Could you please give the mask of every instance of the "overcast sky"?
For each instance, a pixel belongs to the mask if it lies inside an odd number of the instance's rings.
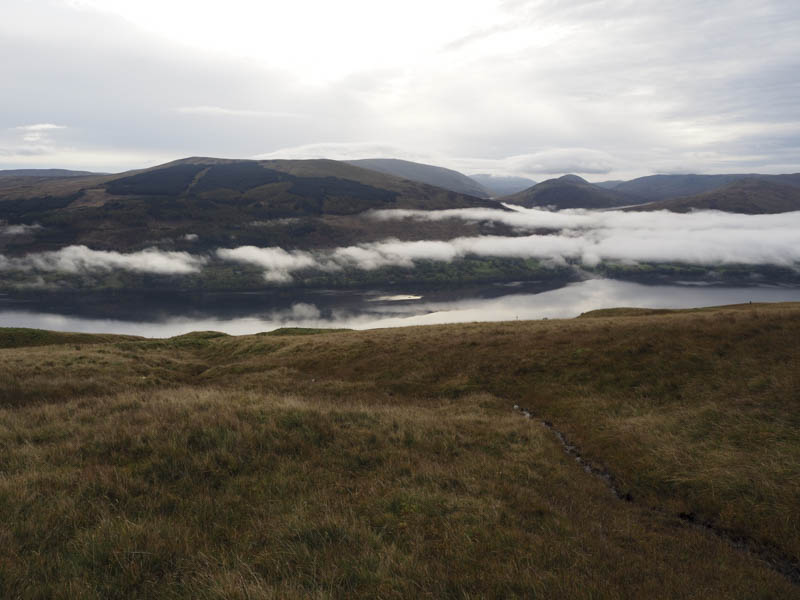
[[[114,171],[143,167],[190,155],[355,158],[391,156],[443,165],[469,173],[517,174],[538,180],[572,171],[592,180],[627,178],[659,172],[798,172],[800,165],[800,4],[795,0],[617,0],[613,1],[441,0],[291,0],[0,0],[0,168],[53,167]]]

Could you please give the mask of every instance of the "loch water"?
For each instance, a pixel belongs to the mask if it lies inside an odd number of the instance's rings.
[[[539,282],[520,282],[451,289],[420,288],[377,290],[320,290],[310,291],[286,290],[232,293],[89,293],[21,295],[0,295],[0,327],[25,327],[63,331],[132,334],[150,337],[168,337],[195,331],[217,331],[238,335],[270,331],[282,327],[313,327],[367,329],[463,322],[571,318],[591,310],[614,307],[689,308],[743,303],[800,301],[800,287],[773,286],[731,287],[712,285],[647,285],[604,279],[591,279],[555,288]]]

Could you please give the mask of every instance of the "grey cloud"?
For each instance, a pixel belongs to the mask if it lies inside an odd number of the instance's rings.
[[[3,7],[4,17],[0,22],[0,54],[18,59],[0,62],[0,78],[9,83],[0,97],[0,147],[7,149],[0,168],[29,165],[60,166],[80,160],[86,169],[117,170],[142,167],[189,155],[244,157],[284,146],[292,146],[323,138],[351,138],[369,121],[368,112],[356,95],[333,83],[321,89],[308,86],[293,75],[250,62],[203,54],[140,31],[117,17],[92,11],[71,9],[58,2],[8,0]],[[27,132],[11,129],[23,123],[53,123],[70,125],[57,133],[56,141],[36,163],[19,136]]]
[[[462,170],[480,162],[506,175],[552,176],[571,171],[620,179],[662,170],[796,172],[800,142],[800,35],[800,8],[789,0],[635,2],[595,1],[503,1],[496,19],[473,31],[456,32],[423,62],[357,71],[344,80],[308,85],[301,74],[195,51],[139,31],[121,19],[92,11],[76,11],[55,0],[5,0],[0,28],[0,54],[16,58],[0,63],[0,76],[6,84],[0,99],[0,166],[73,166],[102,170],[140,167],[187,155],[250,156],[338,141],[364,144],[376,139],[391,147],[412,149],[401,156]],[[68,124],[68,130],[10,131],[21,124]],[[53,133],[52,142],[35,149],[19,137]]]
[[[27,143],[37,143],[47,141],[50,139],[49,133],[55,130],[66,129],[65,126],[48,123],[35,124],[15,127],[15,129],[23,132],[22,140]]]
[[[230,108],[215,106],[188,106],[175,109],[175,111],[182,114],[210,116],[235,117],[258,118],[269,118],[278,119],[285,118],[292,119],[303,118],[307,116],[302,114],[289,112],[281,112],[257,110]]]
[[[253,158],[260,159],[306,159],[327,158],[335,160],[352,160],[368,158],[398,158],[416,161],[426,161],[437,160],[430,155],[422,154],[393,144],[374,141],[366,141],[362,142],[331,142],[308,144],[293,147],[281,148],[272,152],[256,154]]]
[[[28,146],[0,147],[0,155],[8,158],[12,160],[18,157],[38,157],[48,155],[53,151],[53,147],[49,146],[36,146],[34,147]],[[17,164],[11,162],[8,164]]]
[[[468,171],[482,168],[491,170],[496,173],[520,173],[528,175],[537,176],[544,174],[567,173],[598,174],[608,174],[620,166],[621,160],[608,153],[587,148],[555,148],[539,152],[513,156],[492,160],[469,159],[465,158],[460,160]]]
[[[48,123],[41,123],[29,125],[17,126],[16,129],[27,131],[46,131],[51,130],[62,129],[66,128],[65,126]]]
[[[723,9],[717,2],[592,2],[519,2],[506,4],[507,21],[516,26],[507,32],[490,31],[492,37],[523,35],[530,42],[500,53],[480,66],[492,80],[489,96],[515,116],[506,128],[502,120],[495,122],[497,135],[481,139],[485,147],[504,148],[506,154],[524,153],[525,148],[582,144],[622,158],[615,171],[630,175],[659,170],[666,157],[692,171],[725,171],[736,157],[752,165],[745,157],[762,154],[765,146],[741,131],[740,125],[749,125],[755,130],[777,124],[785,131],[794,130],[792,146],[800,142],[795,126],[800,120],[800,106],[795,101],[800,83],[793,75],[800,67],[800,40],[795,34],[800,16],[796,3],[773,1],[734,4]],[[784,170],[785,161],[774,159],[770,150],[757,164],[769,172]],[[482,142],[465,123],[455,146],[478,145]],[[538,122],[522,120],[526,105],[543,117]],[[716,151],[718,158],[707,160],[699,151]],[[561,32],[551,41],[547,40],[552,31]]]

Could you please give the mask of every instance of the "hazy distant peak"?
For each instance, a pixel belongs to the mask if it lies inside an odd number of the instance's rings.
[[[751,214],[767,214],[800,211],[800,187],[791,184],[796,182],[789,176],[773,176],[770,180],[762,176],[748,176],[718,188],[697,195],[675,198],[653,202],[632,208],[632,210],[669,210],[675,212],[688,212],[694,210],[715,210],[734,213]],[[779,177],[785,177],[782,181]]]
[[[579,176],[572,174],[568,174],[558,178],[556,180],[566,183],[585,184],[589,182]]]
[[[517,193],[535,185],[537,182],[529,178],[516,176],[507,176],[483,173],[479,174],[472,174],[468,176],[480,184],[494,197],[501,197]]]
[[[636,204],[643,201],[638,198],[594,185],[574,174],[570,174],[545,181],[518,193],[504,197],[501,201],[513,204],[517,204],[528,208],[537,207],[551,207],[557,209],[577,208],[600,209]]]
[[[0,177],[29,177],[52,178],[81,177],[94,175],[98,175],[101,173],[54,168],[49,169],[14,169],[0,170]]]
[[[457,171],[437,166],[398,159],[384,158],[374,158],[345,161],[350,164],[375,171],[421,183],[432,185],[448,190],[481,198],[488,198],[491,194],[477,181]]]

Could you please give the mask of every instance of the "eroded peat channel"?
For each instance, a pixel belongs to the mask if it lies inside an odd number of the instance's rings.
[[[693,527],[710,533],[726,541],[731,547],[758,558],[770,568],[784,576],[796,586],[800,586],[800,562],[774,546],[769,546],[720,527],[709,521],[700,521],[694,513],[669,514],[663,509],[656,506],[646,506],[649,510],[674,519]],[[579,447],[570,441],[552,422],[535,417],[528,409],[515,404],[512,409],[518,412],[522,417],[539,424],[551,432],[565,453],[574,459],[577,465],[586,473],[602,481],[617,500],[635,504],[635,499],[629,491],[624,492],[619,489],[612,473],[604,467],[600,467],[583,456]]]

